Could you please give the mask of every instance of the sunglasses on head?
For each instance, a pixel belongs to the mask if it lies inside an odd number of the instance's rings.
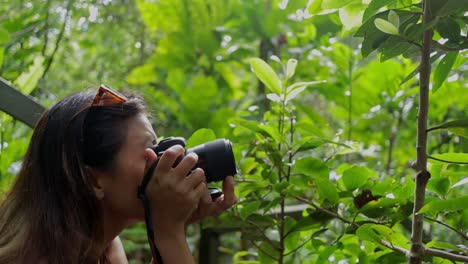
[[[110,88],[105,85],[101,84],[92,102],[91,107],[98,106],[106,105],[110,103],[110,104],[114,104],[123,103],[127,101],[127,98],[123,95],[116,91]]]

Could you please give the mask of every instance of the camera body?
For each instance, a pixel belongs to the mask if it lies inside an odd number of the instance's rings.
[[[222,181],[227,176],[234,176],[237,172],[235,162],[235,160],[232,149],[232,145],[230,141],[226,139],[218,139],[187,149],[186,150],[184,156],[192,152],[196,153],[198,156],[198,161],[193,169],[200,168],[204,170],[207,182],[215,182]],[[163,152],[172,146],[177,145],[186,146],[186,140],[181,137],[170,137],[162,140],[156,145],[152,147],[153,151],[159,156],[161,156]],[[184,157],[180,156],[176,162],[176,164]]]

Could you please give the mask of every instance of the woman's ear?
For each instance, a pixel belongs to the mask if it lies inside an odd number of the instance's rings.
[[[91,167],[87,166],[85,166],[86,173],[87,173],[93,188],[94,192],[95,195],[98,200],[102,200],[104,197],[104,192],[103,185],[102,185],[104,174],[95,169]]]

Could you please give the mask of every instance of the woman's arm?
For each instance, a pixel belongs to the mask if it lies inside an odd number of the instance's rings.
[[[163,231],[155,232],[155,241],[158,248],[161,254],[164,264],[195,264],[193,257],[187,243],[186,238],[184,227],[180,230],[175,230],[171,231],[167,230],[169,232]],[[153,259],[154,264],[158,263]]]

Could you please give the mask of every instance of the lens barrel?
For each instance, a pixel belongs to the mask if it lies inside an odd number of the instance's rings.
[[[226,139],[218,139],[213,141],[200,145],[194,147],[187,150],[186,154],[194,152],[198,155],[198,161],[196,167],[200,167],[204,170],[207,182],[214,182],[221,181],[227,176],[233,176],[237,173],[235,165],[235,160],[232,149],[232,145],[230,141]]]

